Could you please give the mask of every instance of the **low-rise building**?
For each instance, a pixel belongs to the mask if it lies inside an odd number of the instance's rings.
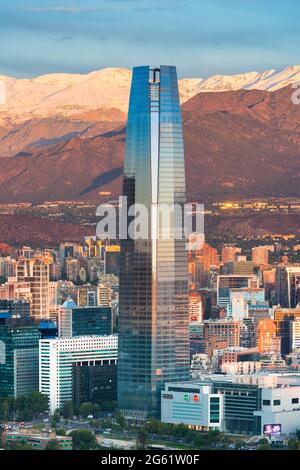
[[[45,435],[41,434],[26,433],[19,431],[7,431],[2,434],[2,443],[3,447],[9,449],[13,449],[19,446],[23,445],[27,445],[31,446],[34,450],[45,450],[50,441],[56,441],[61,451],[62,450],[72,450],[72,436],[58,436],[54,434]]]
[[[161,393],[161,418],[162,422],[174,424],[185,424],[199,430],[221,429],[222,425],[223,407],[223,397],[219,394],[213,393],[213,384],[204,384],[196,382],[189,383],[167,383],[164,390]]]
[[[197,429],[217,428],[228,433],[246,435],[267,435],[272,424],[278,435],[289,438],[294,434],[299,427],[300,419],[300,374],[284,373],[280,374],[263,372],[249,375],[211,375],[203,374],[201,378],[193,381],[182,383],[168,383],[162,392],[161,399],[161,421],[176,424],[183,423]]]

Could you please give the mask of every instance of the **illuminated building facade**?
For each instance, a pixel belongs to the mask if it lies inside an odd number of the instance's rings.
[[[182,126],[176,68],[172,66],[163,66],[153,69],[148,66],[134,68],[132,81],[127,130],[123,188],[123,195],[127,197],[128,207],[138,203],[148,208],[148,238],[135,240],[130,238],[121,241],[120,287],[118,391],[118,405],[120,409],[137,411],[143,414],[159,414],[160,404],[160,391],[165,383],[180,380],[187,380],[189,376],[189,327],[188,304],[188,278],[186,240],[176,239],[174,232],[179,229],[173,214],[169,220],[170,238],[163,238],[162,228],[163,222],[158,210],[161,204],[177,204],[181,206],[185,203],[185,170]]]

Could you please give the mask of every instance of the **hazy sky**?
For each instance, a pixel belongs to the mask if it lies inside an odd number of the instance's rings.
[[[281,68],[300,63],[300,0],[72,0],[0,0],[0,74],[19,76],[30,76],[54,72],[85,72],[111,66],[119,66],[175,64],[181,77],[204,76],[215,74],[235,73],[272,68]]]

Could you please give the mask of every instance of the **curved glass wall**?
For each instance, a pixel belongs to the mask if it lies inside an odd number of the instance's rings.
[[[131,240],[121,240],[120,285],[118,388],[118,404],[120,409],[133,410],[154,414],[159,413],[160,391],[165,382],[189,380],[188,279],[186,241],[175,236],[178,230],[178,223],[173,210],[167,222],[159,208],[163,205],[178,204],[182,209],[185,202],[185,169],[182,125],[176,68],[172,66],[161,66],[158,70],[143,66],[134,68],[132,81],[127,128],[123,186],[123,195],[127,197],[128,207],[137,203],[145,205],[148,210],[149,235],[147,239]],[[166,228],[170,237],[165,237]]]

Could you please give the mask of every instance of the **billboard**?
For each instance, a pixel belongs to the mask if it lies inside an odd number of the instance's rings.
[[[265,424],[263,427],[263,434],[267,436],[278,435],[282,434],[281,433],[281,424]]]

